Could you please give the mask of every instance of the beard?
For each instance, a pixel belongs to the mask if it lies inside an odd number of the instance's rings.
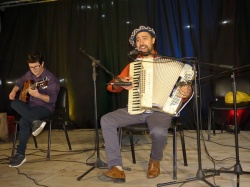
[[[141,45],[141,47],[140,45],[138,49],[140,49],[138,50],[146,53],[152,53],[153,52],[153,48],[151,47],[150,49],[149,46],[145,45]]]

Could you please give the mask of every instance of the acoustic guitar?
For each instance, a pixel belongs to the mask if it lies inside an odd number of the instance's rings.
[[[20,93],[19,99],[24,102],[29,102],[30,94],[28,92],[29,89],[34,89],[40,87],[43,89],[46,89],[48,84],[49,79],[46,77],[44,78],[43,79],[43,80],[36,82],[35,82],[32,80],[28,80],[24,82],[22,89]]]

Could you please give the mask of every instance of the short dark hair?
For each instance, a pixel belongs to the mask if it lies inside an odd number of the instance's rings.
[[[44,61],[43,57],[39,51],[34,51],[36,52],[32,52],[28,54],[27,64],[28,63],[32,63],[39,62],[39,64],[42,64],[43,60]]]

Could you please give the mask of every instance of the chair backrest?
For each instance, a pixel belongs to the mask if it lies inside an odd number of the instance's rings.
[[[55,115],[63,115],[64,117],[64,118],[68,119],[68,93],[67,88],[61,86],[58,95],[55,108]]]
[[[226,78],[221,78],[217,79],[214,83],[214,94],[215,100],[218,99],[224,99],[225,95],[229,92],[232,91],[232,78],[228,77]],[[250,94],[250,80],[245,78],[235,78],[236,86],[237,91],[240,91],[245,93]]]
[[[56,103],[56,109],[62,109],[67,108],[68,102],[68,97],[67,88],[61,86],[59,91]]]

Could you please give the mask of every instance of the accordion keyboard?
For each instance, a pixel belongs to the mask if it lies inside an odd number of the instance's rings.
[[[135,62],[131,63],[130,68],[130,78],[132,78],[132,81],[131,81],[133,85],[134,86],[132,90],[129,90],[128,97],[128,112],[131,114],[139,114],[145,111],[143,110],[141,110],[140,97],[140,82],[139,84],[141,69],[141,61],[137,61],[139,62]]]

